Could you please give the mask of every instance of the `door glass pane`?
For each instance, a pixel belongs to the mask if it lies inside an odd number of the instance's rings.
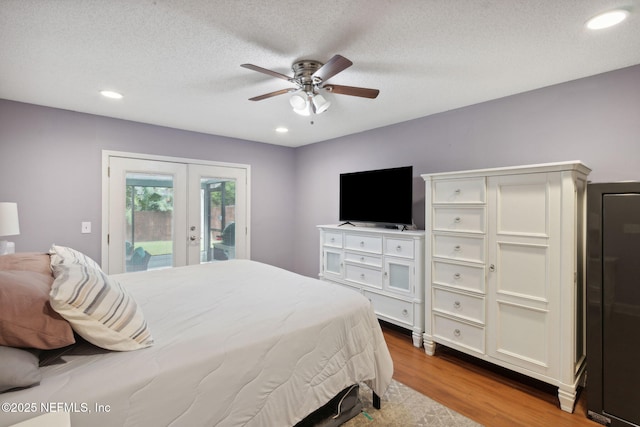
[[[389,283],[390,287],[401,289],[405,291],[409,291],[410,279],[410,275],[409,277],[410,270],[408,266],[404,265],[389,263]]]
[[[235,248],[236,244],[235,229],[236,201],[236,180],[223,178],[201,178],[201,215],[200,258],[201,262],[221,261],[235,258]]]
[[[156,174],[126,173],[126,231],[125,248],[126,272],[173,267],[174,192],[172,175]]]
[[[326,252],[326,271],[337,274],[341,274],[341,257],[339,253],[330,252]]]

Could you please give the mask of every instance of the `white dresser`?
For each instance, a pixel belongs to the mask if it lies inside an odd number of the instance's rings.
[[[414,346],[421,347],[424,328],[424,231],[407,230],[403,231],[361,226],[355,227],[351,225],[324,225],[318,226],[320,233],[320,279],[342,285],[361,293],[370,299],[378,318],[412,331]]]
[[[426,272],[424,349],[432,356],[438,343],[557,386],[561,409],[573,412],[577,386],[583,381],[585,372],[585,226],[586,178],[591,169],[577,161],[547,164],[422,175],[426,183]]]

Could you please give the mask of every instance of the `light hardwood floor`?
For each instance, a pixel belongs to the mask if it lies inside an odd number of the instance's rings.
[[[432,357],[426,355],[424,351],[413,346],[411,338],[408,332],[383,323],[383,332],[394,363],[394,379],[406,385],[440,403],[488,427],[541,426],[552,426],[556,427],[571,426],[600,427],[601,425],[588,419],[586,415],[586,389],[581,389],[573,414],[560,410],[557,396],[557,388],[502,369],[441,346],[437,346],[436,355]]]

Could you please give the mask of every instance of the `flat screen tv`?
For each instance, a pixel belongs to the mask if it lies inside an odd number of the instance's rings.
[[[412,196],[413,166],[402,167],[340,174],[340,189],[339,220],[343,222],[360,222],[390,225],[412,225]]]

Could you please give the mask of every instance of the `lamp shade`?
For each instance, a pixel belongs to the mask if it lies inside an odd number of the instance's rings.
[[[0,202],[0,236],[9,236],[16,235],[20,234],[19,228],[19,224],[17,207],[17,203],[7,202]]]
[[[319,114],[325,111],[329,108],[330,104],[330,102],[325,99],[322,95],[315,95],[313,98],[313,102],[316,115],[317,114]]]
[[[293,111],[300,115],[305,116],[310,115],[311,109],[308,97],[305,92],[298,92],[293,95],[290,99],[290,103],[293,108]]]

